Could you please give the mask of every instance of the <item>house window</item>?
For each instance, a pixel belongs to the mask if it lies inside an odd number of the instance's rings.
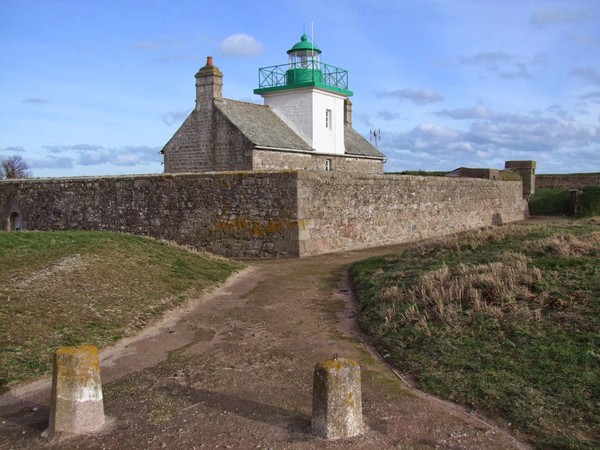
[[[326,159],[325,162],[325,171],[331,171],[333,170],[332,161],[331,159]]]
[[[326,128],[331,129],[332,129],[332,110],[330,109],[326,109],[325,120],[325,122]]]

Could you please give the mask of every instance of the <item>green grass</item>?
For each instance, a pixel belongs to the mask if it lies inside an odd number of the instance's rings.
[[[514,225],[468,233],[412,246],[402,253],[369,259],[353,264],[351,272],[357,293],[360,325],[371,336],[379,349],[399,371],[412,374],[420,389],[481,411],[512,427],[522,437],[541,449],[591,449],[600,446],[600,241],[600,219],[563,222],[544,226]]]
[[[534,195],[529,202],[530,213],[533,215],[549,215],[558,216],[568,214],[569,212],[570,193],[568,189],[561,189],[541,188],[536,190]],[[587,186],[582,188],[582,193],[579,202],[577,217],[592,217],[600,215],[600,186]]]
[[[591,217],[600,215],[600,186],[587,186],[582,189],[583,193],[580,198],[579,205],[579,210],[577,214],[578,217]]]
[[[189,250],[175,245],[137,236],[103,232],[21,232],[17,233],[0,233],[0,381],[0,393],[13,384],[29,380],[50,373],[53,352],[59,347],[90,344],[102,347],[109,345],[121,338],[132,335],[173,307],[199,295],[208,288],[222,282],[230,275],[243,266],[239,263]]]
[[[560,189],[540,188],[535,190],[535,193],[529,201],[529,207],[531,215],[551,215],[558,216],[566,214],[569,212],[569,208],[570,194],[568,189]]]

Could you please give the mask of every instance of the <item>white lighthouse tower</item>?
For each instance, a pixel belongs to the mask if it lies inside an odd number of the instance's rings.
[[[348,74],[346,70],[325,64],[320,61],[321,50],[310,41],[307,35],[303,34],[300,41],[288,50],[289,64],[259,68],[259,87],[253,92],[261,95],[268,106],[295,131],[318,153],[343,155],[345,151],[344,139],[345,109],[345,101],[353,94],[348,88]]]

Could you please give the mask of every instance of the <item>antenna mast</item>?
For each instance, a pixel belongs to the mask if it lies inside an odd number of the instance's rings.
[[[371,130],[370,131],[370,141],[375,143],[375,148],[378,149],[379,142],[381,139],[381,133],[380,129],[375,130],[373,129]]]

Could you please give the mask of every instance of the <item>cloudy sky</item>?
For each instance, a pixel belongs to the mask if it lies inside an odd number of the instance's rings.
[[[370,130],[381,130],[380,148],[387,156],[386,171],[417,170],[451,170],[460,166],[502,168],[505,160],[535,159],[540,173],[556,173],[600,171],[600,0],[280,0],[276,1],[126,0],[0,0],[0,158],[18,154],[28,162],[35,176],[67,176],[163,172],[159,152],[195,105],[194,74],[210,54],[224,74],[224,97],[260,103],[261,99],[252,92],[258,85],[258,67],[287,63],[286,51],[313,25],[315,42],[323,51],[322,62],[348,69],[354,107],[354,127],[368,139]]]

